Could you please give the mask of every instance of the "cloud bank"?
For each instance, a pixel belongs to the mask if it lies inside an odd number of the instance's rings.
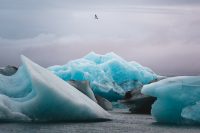
[[[200,34],[199,1],[195,0],[190,1],[178,0],[172,1],[154,0],[150,3],[146,0],[135,1],[127,0],[123,1],[119,0],[115,1],[110,0],[108,1],[103,0],[99,2],[87,0],[83,2],[81,1],[56,1],[36,0],[34,3],[28,0],[22,0],[17,2],[1,0],[0,10],[0,66],[13,65],[20,65],[19,55],[24,54],[43,66],[48,66],[58,64],[65,64],[68,60],[79,58],[91,51],[103,54],[112,51],[118,54],[128,60],[135,60],[140,63],[153,69],[155,72],[166,75],[200,75],[200,65],[199,61],[200,53],[200,40],[199,36]],[[98,21],[93,18],[96,13],[100,19]]]

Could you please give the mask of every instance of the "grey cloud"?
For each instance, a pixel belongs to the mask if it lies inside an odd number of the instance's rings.
[[[96,0],[56,0],[58,1],[52,0],[33,0],[35,1],[29,0],[22,0],[18,1],[12,0],[0,0],[0,9],[34,9],[39,10],[37,9],[54,8],[68,8],[87,7],[96,6],[94,7],[100,6],[125,5],[185,5],[200,4],[200,1],[198,0],[156,0],[100,0],[102,1]]]
[[[26,11],[26,12],[19,10],[13,11],[11,10],[3,12],[0,12],[0,22],[1,20],[0,29],[0,36],[4,38],[14,39],[21,38],[31,38],[40,34],[46,34],[69,35],[76,35],[83,36],[88,35],[111,36],[122,36],[132,36],[137,34],[140,35],[143,30],[149,32],[148,29],[152,27],[155,28],[152,30],[163,30],[162,26],[166,26],[167,30],[172,28],[175,23],[178,27],[177,28],[181,27],[182,25],[186,25],[186,28],[193,21],[199,21],[198,16],[200,10],[196,8],[192,8],[186,9],[178,6],[173,8],[169,7],[150,7],[146,6],[142,7],[133,7],[129,6],[115,9],[111,8],[110,11],[106,10],[98,10],[70,11],[63,9],[52,10],[36,11]],[[94,13],[98,13],[100,20],[96,22],[93,17]],[[176,30],[176,25],[173,30]],[[159,25],[162,27],[155,27]],[[194,25],[198,28],[197,24]],[[130,9],[132,10],[127,10],[127,8]],[[125,10],[127,12],[122,12]],[[181,21],[183,19],[184,23]]]
[[[134,60],[142,64],[151,68],[156,72],[166,75],[191,75],[200,74],[200,64],[198,60],[200,45],[200,34],[199,1],[195,0],[190,1],[182,0],[171,0],[167,1],[161,0],[153,0],[150,2],[146,0],[117,0],[114,2],[110,0],[95,1],[93,0],[66,1],[40,0],[33,1],[25,0],[18,1],[6,0],[0,0],[0,55],[0,66],[11,65],[20,65],[20,54],[24,54],[45,67],[50,65],[63,64],[72,59],[79,58],[91,51],[104,54],[111,51],[115,52],[129,61]],[[97,21],[93,18],[96,12],[100,19]]]
[[[11,65],[20,65],[20,54],[26,55],[39,64],[45,67],[57,64],[61,65],[66,63],[71,60],[79,58],[83,56],[92,51],[103,54],[112,51],[116,53],[124,58],[129,61],[134,60],[142,64],[151,68],[156,72],[162,75],[198,75],[200,72],[200,62],[198,61],[200,45],[189,45],[191,44],[182,45],[184,40],[180,42],[176,41],[169,42],[166,46],[165,44],[159,45],[156,41],[164,43],[163,37],[161,40],[156,38],[156,36],[152,36],[150,40],[146,38],[142,41],[138,41],[115,38],[109,39],[104,38],[104,40],[101,38],[83,38],[78,36],[64,37],[59,37],[51,35],[43,35],[31,39],[10,41],[11,44],[15,42],[18,46],[14,47],[10,47],[8,44],[9,42],[0,49],[0,66]],[[31,46],[25,45],[29,42],[31,42]]]

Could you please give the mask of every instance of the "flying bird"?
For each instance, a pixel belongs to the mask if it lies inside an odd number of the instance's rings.
[[[94,15],[95,19],[99,20],[97,19],[99,19],[97,15],[95,13],[95,17]]]

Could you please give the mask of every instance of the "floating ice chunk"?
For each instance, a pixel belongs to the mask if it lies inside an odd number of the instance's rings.
[[[76,89],[53,74],[48,70],[34,63],[27,58],[22,55],[22,59],[23,65],[19,69],[15,75],[7,77],[7,76],[0,75],[0,120],[11,121],[57,121],[87,121],[103,119],[108,119],[109,114],[92,100]]]
[[[157,79],[158,75],[156,75],[153,71],[148,68],[144,67],[139,64],[135,62],[128,62],[123,59],[117,55],[113,53],[109,53],[104,55],[100,55],[93,52],[92,52],[80,59],[74,60],[69,62],[65,65],[61,66],[55,66],[49,67],[49,71],[50,70],[55,74],[61,78],[66,81],[69,80],[88,80],[90,83],[91,88],[92,88],[95,95],[98,95],[107,99],[111,101],[115,101],[123,98],[125,94],[125,92],[135,88],[139,86],[140,85],[147,84]]]
[[[0,68],[0,74],[4,75],[9,76],[13,75],[15,72],[16,74],[16,72],[18,68],[17,67],[8,65],[9,66],[3,67],[5,68]]]
[[[147,95],[153,96],[157,98],[156,102],[152,105],[152,109],[151,112],[157,121],[166,123],[187,124],[191,124],[195,122],[196,122],[200,123],[200,104],[199,106],[200,98],[200,76],[183,76],[179,77],[175,77],[169,78],[147,85],[145,85],[141,92]]]

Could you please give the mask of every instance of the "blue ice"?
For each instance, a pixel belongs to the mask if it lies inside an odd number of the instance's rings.
[[[90,83],[90,85],[94,92],[94,94],[99,95],[111,101],[115,101],[123,98],[125,92],[146,84],[150,83],[156,80],[159,76],[156,74],[150,69],[146,67],[144,67],[138,63],[134,61],[130,62],[127,61],[122,58],[114,53],[108,53],[104,55],[100,55],[93,52],[92,52],[82,58],[68,62],[68,63],[62,66],[57,65],[47,68],[50,70],[55,74],[61,78],[66,81],[71,80],[88,80]]]
[[[66,82],[59,78],[48,70],[38,65],[22,55],[21,59],[23,64],[15,74],[11,76],[5,76],[0,74],[0,121],[86,121],[108,119],[110,115],[103,109],[97,104],[85,95],[78,90],[73,87]]]
[[[145,85],[141,92],[147,95],[153,96],[157,98],[156,102],[152,105],[152,109],[151,112],[152,114],[158,122],[166,123],[185,124],[189,124],[200,123],[200,76],[182,76],[178,77],[175,77],[169,78],[147,85]]]

